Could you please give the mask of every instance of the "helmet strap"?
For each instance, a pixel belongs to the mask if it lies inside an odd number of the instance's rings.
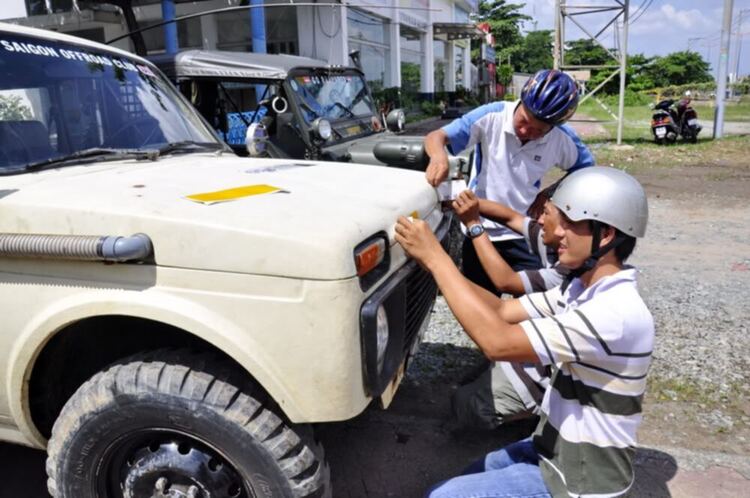
[[[600,247],[602,233],[604,225],[600,221],[591,220],[592,232],[592,244],[591,253],[581,266],[570,271],[565,278],[561,285],[561,292],[564,293],[572,281],[572,280],[581,276],[595,267],[599,259],[605,255],[609,251],[614,249],[623,243],[626,239],[626,235],[617,232],[612,241]]]

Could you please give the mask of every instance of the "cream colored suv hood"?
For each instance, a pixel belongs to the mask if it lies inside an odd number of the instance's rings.
[[[422,218],[431,214],[436,225],[437,193],[425,182],[423,173],[374,166],[285,160],[260,160],[200,153],[169,156],[155,162],[134,160],[97,163],[2,178],[0,196],[0,232],[42,234],[113,235],[147,234],[153,242],[156,264],[165,266],[317,279],[339,279],[354,276],[353,250],[356,245],[379,231],[385,231],[393,244],[393,227],[399,215],[410,215],[416,210]],[[189,200],[187,196],[253,185],[268,185],[280,188],[283,192],[252,195],[210,205]]]

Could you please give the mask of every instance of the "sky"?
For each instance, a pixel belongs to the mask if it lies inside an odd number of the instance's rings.
[[[720,38],[724,0],[631,0],[630,10],[632,18],[639,17],[631,23],[628,41],[628,54],[642,53],[648,56],[661,55],[687,49],[689,44],[709,62],[713,71],[717,70],[720,53]],[[735,30],[744,34],[740,52],[739,75],[750,75],[750,0],[734,0],[733,16]],[[543,29],[554,29],[554,0],[509,0],[509,3],[525,4],[522,11],[534,18],[534,22],[525,22],[524,30]],[[25,16],[24,0],[1,0],[0,19]],[[612,14],[594,14],[579,17],[581,23],[596,32],[611,18]],[[737,37],[733,36],[730,43],[729,73],[735,73],[737,57]],[[586,36],[570,21],[566,21],[566,41]],[[616,5],[615,0],[570,0],[568,4],[579,4],[594,5],[599,4]],[[613,46],[612,28],[600,38],[607,47]],[[636,14],[643,3],[648,7],[640,14]],[[740,26],[740,12],[742,8],[746,10]],[[701,38],[690,42],[689,38]]]
[[[724,0],[630,0],[631,18],[636,20],[629,25],[628,54],[642,53],[647,56],[663,55],[688,49],[689,38],[703,38],[690,41],[691,49],[701,54],[711,65],[712,71],[717,70],[720,53],[720,36],[723,19]],[[733,5],[734,34],[730,42],[730,73],[735,73],[737,48],[736,28],[740,26],[740,33],[744,34],[740,52],[739,75],[750,75],[750,0],[734,0]],[[554,29],[554,0],[512,0],[512,3],[526,3],[522,11],[532,17],[536,22],[526,22],[523,31],[537,29]],[[613,17],[612,13],[600,14],[588,14],[576,18],[591,32],[595,34]],[[566,20],[566,41],[588,37],[570,21]],[[616,5],[615,0],[568,0],[569,5]],[[606,47],[613,47],[612,27],[600,37]],[[640,14],[635,14],[644,2],[648,7]],[[745,10],[741,27],[739,22],[741,9]]]

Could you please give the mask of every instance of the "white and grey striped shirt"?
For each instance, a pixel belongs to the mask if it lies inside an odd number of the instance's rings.
[[[641,420],[641,403],[646,385],[646,375],[650,366],[654,335],[653,318],[637,291],[635,269],[627,268],[584,289],[580,279],[575,279],[563,295],[558,287],[545,292],[527,295],[519,299],[531,318],[521,324],[542,364],[552,366],[552,380],[545,393],[541,408],[541,419],[533,440],[541,457],[540,465],[547,485],[553,496],[612,497],[625,494],[633,483],[632,458],[636,444],[636,430]]]

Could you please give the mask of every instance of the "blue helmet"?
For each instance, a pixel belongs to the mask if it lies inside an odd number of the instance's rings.
[[[574,113],[578,104],[578,89],[576,84],[570,76],[558,70],[540,70],[526,82],[522,90],[521,99],[526,108],[537,119],[553,125],[561,124],[568,120]]]

